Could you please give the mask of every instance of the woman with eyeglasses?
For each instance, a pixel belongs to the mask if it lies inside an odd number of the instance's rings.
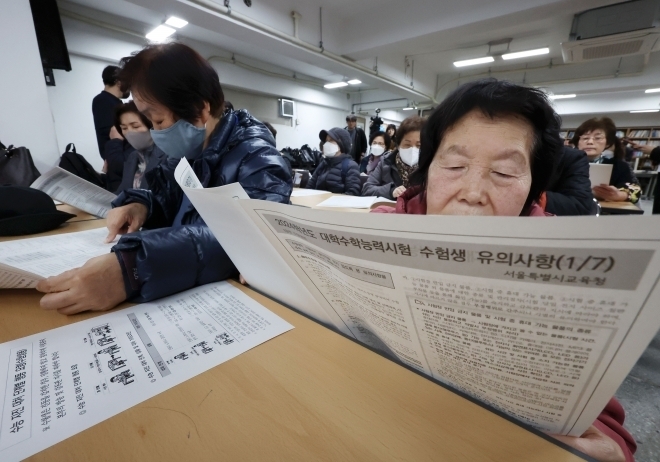
[[[609,185],[598,185],[593,188],[594,197],[600,201],[621,202],[628,201],[634,203],[638,202],[641,194],[641,188],[629,165],[625,160],[625,150],[621,142],[616,135],[616,126],[610,118],[591,118],[578,127],[571,141],[577,148],[585,152],[590,162],[595,163],[613,165],[612,173]]]

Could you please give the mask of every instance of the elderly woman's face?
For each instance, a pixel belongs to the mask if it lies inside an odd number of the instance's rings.
[[[446,132],[429,168],[427,192],[427,214],[497,216],[519,216],[529,194],[531,184],[531,153],[534,137],[533,126],[524,119],[511,115],[491,119],[477,110],[467,114]]]

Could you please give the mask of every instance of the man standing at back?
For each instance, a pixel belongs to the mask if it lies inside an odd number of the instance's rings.
[[[105,156],[104,151],[106,142],[110,139],[110,133],[114,128],[114,111],[116,107],[122,103],[121,98],[127,98],[129,95],[122,92],[120,88],[120,83],[116,76],[119,69],[117,66],[107,66],[102,73],[102,77],[104,85],[104,90],[99,93],[93,100],[92,107],[94,122],[99,150],[101,156],[105,161]]]
[[[367,150],[367,141],[365,133],[361,128],[357,127],[357,118],[355,114],[348,114],[346,118],[347,127],[344,128],[350,133],[352,144],[352,149],[350,154],[358,165],[359,165],[363,156]]]

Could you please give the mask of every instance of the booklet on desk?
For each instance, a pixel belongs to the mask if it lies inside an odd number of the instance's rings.
[[[103,218],[105,218],[111,208],[111,203],[116,197],[116,195],[77,176],[59,167],[54,168],[40,176],[30,187],[38,189],[46,193],[53,199],[73,206],[87,213]]]
[[[660,232],[660,217],[627,218],[644,220],[633,239],[617,217],[589,217],[565,218],[404,216],[341,213],[303,208],[256,200],[230,200],[215,194],[213,189],[183,189],[247,281],[255,288],[432,377],[538,429],[557,434],[581,435],[598,416],[660,327]]]

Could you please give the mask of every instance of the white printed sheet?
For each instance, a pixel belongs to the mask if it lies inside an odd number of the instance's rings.
[[[104,243],[108,230],[104,227],[91,230],[10,241],[0,243],[0,288],[34,288],[40,280],[83,265],[88,259],[109,253],[114,243]]]
[[[292,326],[227,282],[219,282],[194,289],[153,302],[140,305],[6,343],[0,345],[0,460],[6,462],[22,460],[232,358],[293,328]]]

